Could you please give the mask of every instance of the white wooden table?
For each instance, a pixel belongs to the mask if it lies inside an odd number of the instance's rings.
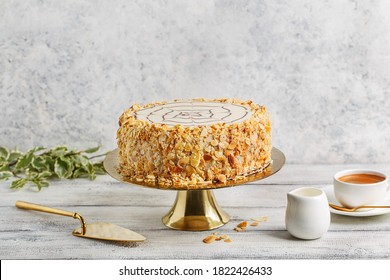
[[[272,177],[247,185],[222,189],[213,191],[221,207],[231,215],[231,221],[221,228],[208,232],[192,232],[171,230],[162,224],[161,218],[171,207],[176,195],[175,191],[151,189],[120,183],[108,176],[99,176],[96,181],[82,180],[67,180],[51,182],[50,186],[37,193],[34,188],[27,188],[17,191],[9,190],[9,182],[0,182],[0,259],[390,259],[390,214],[371,217],[349,217],[332,214],[330,229],[322,238],[310,241],[304,241],[293,238],[285,229],[286,192],[304,186],[323,188],[329,187],[332,182],[332,174],[342,169],[358,167],[371,168],[390,173],[390,164],[384,165],[285,165],[281,171]],[[71,218],[43,213],[18,209],[14,206],[16,200],[23,200],[80,213],[89,222],[106,221],[131,229],[146,236],[147,240],[141,243],[117,244],[76,237],[71,234],[72,230],[79,227],[79,222]],[[237,232],[232,229],[240,222],[258,216],[268,216],[269,220],[256,227],[249,227],[243,232]],[[226,243],[221,241],[208,244],[202,242],[203,238],[213,232],[228,235],[234,242]]]

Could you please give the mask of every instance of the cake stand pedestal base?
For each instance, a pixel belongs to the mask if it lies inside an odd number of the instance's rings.
[[[173,229],[180,230],[196,231],[211,230],[222,226],[230,220],[230,216],[225,211],[221,209],[217,203],[212,190],[182,190],[177,191],[176,199],[170,211],[162,218],[162,222],[168,227]]]

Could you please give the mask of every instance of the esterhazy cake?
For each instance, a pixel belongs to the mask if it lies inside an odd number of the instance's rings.
[[[188,188],[201,188],[212,183],[238,179],[246,174],[263,168],[268,165],[271,160],[271,124],[269,115],[265,107],[249,101],[242,101],[235,99],[217,99],[213,100],[199,99],[152,103],[143,106],[135,104],[121,115],[117,135],[119,151],[119,172],[132,180],[139,181],[154,182],[160,185]]]

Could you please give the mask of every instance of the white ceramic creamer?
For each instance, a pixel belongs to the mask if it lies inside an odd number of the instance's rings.
[[[303,188],[299,188],[289,192],[287,195],[287,204],[285,220],[286,228],[290,234],[299,239],[316,239],[321,237],[325,233],[326,233],[330,225],[330,212],[327,198],[325,193],[320,189],[309,187],[305,187]]]

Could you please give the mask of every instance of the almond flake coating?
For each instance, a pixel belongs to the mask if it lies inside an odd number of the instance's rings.
[[[207,105],[211,102],[221,107],[210,113],[201,107],[197,110],[178,112],[181,120],[186,121],[190,118],[194,120],[208,118],[213,119],[215,112],[219,112],[224,104],[232,104],[240,106],[252,114],[242,121],[227,123],[222,121],[208,125],[204,123],[197,125],[168,124],[149,121],[137,118],[137,112],[144,109],[155,109],[157,115],[161,106],[167,104],[174,104],[182,101],[152,103],[143,106],[136,104],[131,107],[122,114],[119,120],[119,128],[117,132],[117,140],[119,151],[119,172],[128,178],[139,181],[154,182],[161,186],[188,189],[200,189],[204,186],[208,187],[210,182],[220,182],[224,183],[228,180],[239,180],[243,178],[243,174],[248,174],[267,165],[271,160],[271,124],[269,115],[265,107],[249,101],[242,101],[235,99],[192,99],[197,102],[203,102]],[[171,121],[167,117],[176,116],[168,110],[166,121]],[[160,116],[153,115],[153,120]],[[221,114],[226,114],[223,110]]]

